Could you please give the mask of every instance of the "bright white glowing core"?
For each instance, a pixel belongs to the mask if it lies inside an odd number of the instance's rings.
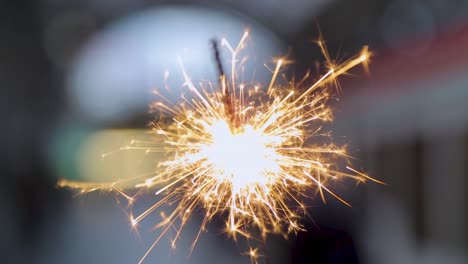
[[[212,125],[209,129],[213,139],[213,143],[206,146],[206,148],[202,151],[206,153],[207,160],[212,166],[215,173],[210,174],[221,180],[232,184],[232,190],[235,195],[243,191],[247,191],[251,188],[258,186],[267,187],[268,183],[272,180],[269,176],[278,171],[279,167],[275,161],[278,155],[272,147],[269,147],[269,137],[267,137],[260,132],[255,130],[252,126],[246,125],[243,132],[238,134],[233,134],[226,122],[220,121]]]

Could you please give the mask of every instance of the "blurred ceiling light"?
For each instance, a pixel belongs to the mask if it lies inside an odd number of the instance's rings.
[[[329,4],[335,1],[333,0],[292,0],[288,1],[278,0],[257,0],[255,1],[242,1],[241,6],[255,14],[260,18],[269,22],[280,32],[285,35],[294,35],[299,31],[320,12]]]
[[[179,98],[182,85],[182,77],[177,61],[178,55],[182,58],[189,74],[196,80],[216,80],[216,70],[210,47],[210,40],[214,37],[224,37],[234,42],[238,40],[246,28],[251,32],[252,40],[247,47],[245,54],[251,55],[249,65],[253,68],[246,70],[246,80],[252,79],[254,73],[257,80],[268,79],[270,73],[261,65],[284,51],[283,46],[276,36],[268,30],[260,26],[253,21],[222,10],[215,10],[190,7],[158,7],[141,12],[119,21],[91,39],[77,55],[68,75],[67,82],[69,98],[73,111],[77,112],[90,120],[110,122],[124,120],[146,111],[147,105],[155,98],[150,95],[151,90],[164,87],[165,71],[170,73],[168,83],[174,91],[169,97],[174,99]],[[222,54],[227,61],[228,57]]]
[[[324,7],[325,8],[337,0],[263,0],[244,1],[222,0],[177,0],[176,4],[183,4],[194,5],[201,4],[205,6],[213,6],[217,7],[224,6],[232,7],[232,8],[250,16],[261,22],[272,27],[279,33],[284,36],[293,36],[300,31],[304,29],[303,27],[313,20],[316,15],[323,11]],[[135,9],[148,6],[147,1],[121,0],[102,0],[98,1],[92,0],[85,0],[86,4],[96,12],[101,14],[110,15],[117,13],[122,13],[130,9]],[[149,3],[156,5],[166,4],[172,1],[160,0],[153,0]]]

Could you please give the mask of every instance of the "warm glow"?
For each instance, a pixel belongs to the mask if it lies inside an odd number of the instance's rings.
[[[135,218],[130,219],[133,226],[156,210],[167,204],[178,205],[155,227],[163,230],[144,258],[167,231],[175,228],[172,246],[179,237],[182,229],[193,214],[198,214],[202,211],[205,216],[194,244],[213,216],[226,217],[226,232],[235,239],[239,236],[251,239],[257,236],[265,238],[268,233],[288,234],[302,230],[300,221],[307,213],[307,199],[317,194],[324,202],[327,193],[343,202],[349,204],[332,191],[329,183],[342,178],[351,178],[359,181],[374,180],[368,176],[347,166],[348,156],[344,147],[335,145],[330,132],[323,130],[323,126],[333,120],[332,112],[327,103],[335,94],[334,85],[337,77],[358,65],[365,64],[370,56],[365,47],[360,55],[340,65],[332,65],[322,41],[318,42],[325,55],[327,72],[308,86],[304,86],[308,76],[298,83],[291,81],[281,83],[277,80],[285,60],[279,59],[272,71],[272,78],[267,87],[257,83],[237,83],[238,60],[237,55],[249,35],[245,33],[235,48],[224,39],[221,44],[231,52],[231,80],[220,75],[220,85],[208,84],[197,86],[189,77],[180,59],[185,89],[193,95],[193,100],[182,95],[180,103],[175,105],[158,93],[161,99],[151,106],[169,119],[170,123],[153,123],[153,130],[163,142],[147,142],[133,141],[129,149],[143,149],[148,153],[155,152],[165,154],[152,177],[135,178],[135,188],[154,188],[156,195],[162,196],[159,201]],[[109,188],[107,184],[100,186],[90,185],[94,189],[87,189],[87,184],[62,181],[60,186],[68,186],[86,191]],[[257,249],[251,248],[250,255],[254,262],[259,255]],[[113,183],[111,191],[119,184]]]
[[[207,144],[200,152],[201,156],[207,159],[205,160],[207,167],[212,167],[212,174],[215,179],[221,183],[232,184],[232,190],[235,196],[243,195],[241,192],[248,192],[258,186],[267,186],[272,179],[269,175],[276,173],[280,170],[277,163],[279,156],[274,149],[275,143],[272,137],[266,136],[249,125],[247,125],[242,133],[233,134],[225,121],[219,121],[208,128],[213,140],[212,144]]]

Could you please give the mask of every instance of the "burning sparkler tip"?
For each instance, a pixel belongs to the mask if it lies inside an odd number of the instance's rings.
[[[350,160],[345,150],[339,149],[332,141],[326,145],[313,141],[312,137],[330,135],[321,129],[324,123],[333,120],[332,112],[327,103],[334,95],[329,89],[339,76],[360,64],[366,67],[371,53],[364,47],[359,55],[348,61],[340,64],[332,64],[321,37],[317,42],[325,56],[328,72],[302,93],[295,95],[302,84],[310,79],[308,73],[299,84],[291,80],[285,86],[280,80],[282,65],[291,63],[285,57],[277,59],[269,85],[265,86],[245,81],[242,74],[237,73],[243,61],[236,58],[250,32],[245,31],[237,46],[232,46],[225,38],[221,39],[221,45],[231,53],[229,81],[223,67],[217,40],[211,40],[219,76],[219,90],[215,90],[211,84],[198,86],[193,83],[184,68],[181,57],[177,57],[184,79],[183,87],[188,89],[194,97],[181,97],[182,103],[172,106],[165,99],[152,105],[170,116],[174,122],[170,124],[152,124],[154,133],[162,146],[141,148],[148,153],[163,152],[165,156],[157,166],[157,177],[138,179],[135,189],[159,186],[154,195],[165,194],[161,199],[136,218],[131,215],[129,220],[132,227],[136,227],[139,222],[157,209],[161,210],[165,206],[175,205],[175,209],[167,214],[160,210],[162,220],[155,226],[163,231],[161,236],[173,228],[177,228],[177,236],[171,240],[171,247],[175,249],[176,241],[183,227],[193,214],[204,215],[203,223],[200,227],[200,234],[210,220],[219,215],[229,215],[224,232],[235,240],[239,236],[248,240],[257,238],[256,234],[265,239],[270,232],[286,235],[303,229],[299,221],[301,216],[295,209],[301,208],[305,215],[308,209],[302,199],[307,199],[311,189],[316,188],[325,204],[325,192],[347,205],[352,206],[326,187],[332,179],[351,178],[362,181],[369,180],[385,184],[347,166],[348,172],[343,172],[339,160]],[[63,181],[59,181],[57,186],[77,188],[83,193],[98,190],[111,190],[124,196],[132,203],[134,198],[127,195],[118,181],[110,184],[87,184]],[[249,255],[254,263],[260,255],[257,248],[251,248],[243,254]],[[122,146],[122,150],[134,149],[140,142],[132,141],[130,145]],[[158,238],[143,259],[160,239]]]

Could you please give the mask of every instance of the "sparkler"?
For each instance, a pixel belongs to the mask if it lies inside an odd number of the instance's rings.
[[[180,59],[179,63],[184,77],[184,85],[193,96],[191,100],[183,95],[180,104],[174,105],[157,91],[155,92],[161,99],[150,106],[172,121],[168,123],[154,121],[151,125],[154,132],[164,140],[152,142],[134,141],[124,149],[142,149],[148,152],[163,152],[165,157],[158,165],[153,175],[132,180],[136,189],[156,189],[155,195],[162,197],[158,202],[137,216],[130,214],[130,223],[135,227],[145,218],[165,205],[177,205],[169,214],[162,214],[163,220],[154,226],[163,231],[140,261],[144,260],[161,238],[172,228],[177,229],[172,241],[173,248],[183,228],[194,213],[204,212],[204,217],[197,236],[192,245],[192,249],[209,222],[216,216],[225,217],[226,232],[234,238],[244,237],[248,240],[259,238],[263,239],[270,233],[288,234],[303,230],[299,220],[307,213],[305,200],[316,191],[324,202],[326,192],[345,204],[350,205],[327,187],[329,182],[342,178],[351,178],[361,182],[369,180],[380,182],[348,166],[339,169],[338,163],[350,161],[345,147],[335,145],[331,139],[329,131],[323,131],[323,125],[333,120],[332,112],[327,103],[336,93],[333,88],[337,77],[358,65],[367,65],[370,54],[365,47],[358,56],[340,64],[333,64],[322,41],[317,41],[326,59],[327,72],[320,78],[301,92],[309,76],[296,83],[290,80],[286,85],[276,84],[283,66],[288,62],[283,58],[277,60],[269,86],[263,87],[258,83],[238,82],[238,56],[248,37],[247,31],[235,47],[223,38],[221,46],[229,51],[231,56],[231,72],[229,81],[223,70],[216,43],[214,48],[219,71],[219,87],[211,83],[195,86],[186,71]],[[132,203],[137,196],[130,196],[122,185],[124,181],[105,184],[72,182],[61,180],[59,186],[79,189],[83,193],[99,190],[116,191]],[[248,253],[254,263],[258,260],[258,249],[251,247]]]

